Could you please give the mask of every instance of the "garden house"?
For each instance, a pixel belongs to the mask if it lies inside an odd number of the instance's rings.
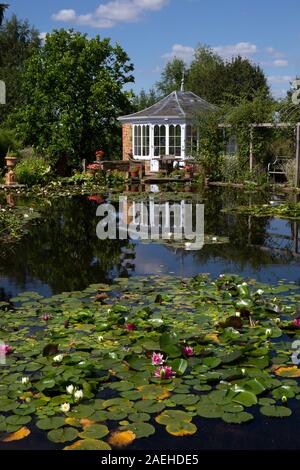
[[[195,123],[195,119],[199,113],[206,112],[211,112],[217,108],[193,93],[189,91],[184,91],[183,83],[180,91],[175,91],[162,99],[150,107],[138,112],[128,115],[119,117],[119,120],[122,124],[123,156],[123,160],[133,159],[140,162],[145,162],[146,171],[154,172],[159,170],[159,161],[162,157],[169,156],[180,162],[185,160],[192,155],[192,150],[199,148],[199,134]]]

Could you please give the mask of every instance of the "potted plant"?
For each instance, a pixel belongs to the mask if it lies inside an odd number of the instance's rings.
[[[102,159],[105,153],[103,150],[97,150],[96,153],[96,160],[100,162]]]
[[[87,167],[87,174],[91,176],[94,176],[97,170],[98,171],[100,168],[99,164],[95,163],[93,164],[89,164]]]
[[[18,156],[19,155],[15,152],[8,151],[5,158],[6,162],[6,166],[9,168],[14,168],[17,162]]]
[[[194,166],[190,164],[187,164],[185,167],[185,176],[189,178],[192,178],[194,173]]]
[[[137,178],[139,176],[139,172],[140,170],[139,166],[133,166],[131,167],[130,168],[130,174],[131,178]]]

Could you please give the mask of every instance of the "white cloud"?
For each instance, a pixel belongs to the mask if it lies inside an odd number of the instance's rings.
[[[282,52],[278,51],[272,47],[268,47],[267,49],[266,47],[266,51],[267,53],[275,58],[279,59],[285,56],[284,55]]]
[[[269,82],[273,84],[279,84],[290,83],[293,79],[293,77],[288,75],[281,76],[273,75],[268,77]]]
[[[62,9],[56,14],[52,15],[52,18],[57,21],[72,22],[76,20],[76,14],[75,10],[71,9]]]
[[[176,57],[176,58],[181,59],[185,62],[188,63],[192,61],[194,56],[195,50],[193,47],[188,46],[184,46],[180,44],[173,44],[171,52],[166,53],[162,56],[164,59],[171,60]]]
[[[145,12],[150,11],[158,11],[168,4],[170,0],[111,0],[104,4],[100,4],[93,13],[89,13],[82,15],[77,15],[76,11],[72,9],[67,10],[65,9],[58,12],[52,15],[52,19],[56,21],[68,22],[97,28],[110,28],[119,23],[135,22],[140,20]]]
[[[276,67],[284,67],[288,65],[288,61],[283,59],[277,59],[273,61],[273,65]]]
[[[239,42],[239,43],[232,45],[223,45],[212,48],[215,52],[224,57],[241,56],[246,56],[257,53],[258,51],[258,47],[254,44],[252,44],[248,42]]]

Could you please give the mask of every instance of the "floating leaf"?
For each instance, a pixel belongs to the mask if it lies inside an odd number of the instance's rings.
[[[300,368],[299,368],[296,366],[292,366],[288,367],[284,367],[274,368],[273,371],[276,375],[283,377],[300,377]]]
[[[99,439],[106,436],[109,432],[107,426],[99,424],[92,424],[90,425],[85,427],[84,431],[79,434],[80,437],[84,439],[86,438]]]
[[[274,406],[268,405],[270,406],[264,406],[260,408],[260,412],[264,415],[270,417],[289,417],[292,413],[292,412],[289,408],[282,406]]]
[[[39,429],[46,430],[57,429],[64,426],[65,422],[64,418],[62,417],[51,417],[43,419],[37,421],[36,425]]]
[[[63,443],[67,442],[72,441],[77,438],[78,434],[77,430],[71,427],[63,427],[65,428],[54,429],[50,431],[47,435],[48,439],[52,442],[59,443]]]
[[[124,431],[117,431],[112,434],[109,438],[108,440],[109,444],[113,447],[121,448],[122,447],[126,447],[130,444],[136,439],[136,435],[131,430],[128,430]]]
[[[75,443],[71,445],[64,448],[63,450],[80,450],[84,451],[95,450],[111,450],[111,448],[109,444],[103,441],[94,439],[85,439],[77,441]]]
[[[31,434],[31,431],[26,427],[22,427],[22,428],[15,432],[7,436],[3,439],[3,442],[11,442],[21,440],[25,438]]]

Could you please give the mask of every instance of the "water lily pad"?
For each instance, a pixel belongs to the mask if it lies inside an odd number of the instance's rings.
[[[101,451],[106,450],[111,450],[111,449],[110,445],[106,442],[100,440],[92,439],[84,439],[82,440],[76,441],[75,443],[71,445],[64,448],[63,450],[84,450],[82,451],[99,450]]]
[[[260,412],[264,415],[270,417],[276,417],[280,418],[285,417],[289,417],[292,413],[292,412],[289,408],[282,406],[274,406],[268,405],[270,406],[264,406],[260,408]]]
[[[224,413],[222,416],[222,420],[228,423],[233,424],[239,424],[251,421],[252,419],[253,421],[253,415],[249,413],[245,412],[240,412],[238,413]]]
[[[60,428],[51,430],[47,435],[48,439],[52,442],[59,443],[63,443],[67,442],[72,441],[78,436],[78,431],[75,429],[71,427],[63,427],[65,428]]]
[[[65,422],[63,417],[51,417],[43,419],[37,421],[36,425],[39,429],[46,430],[57,429],[64,426]]]
[[[93,424],[89,426],[84,430],[84,431],[79,434],[80,437],[84,439],[89,438],[96,439],[100,439],[105,436],[109,434],[109,430],[108,430],[107,426],[99,424]]]

